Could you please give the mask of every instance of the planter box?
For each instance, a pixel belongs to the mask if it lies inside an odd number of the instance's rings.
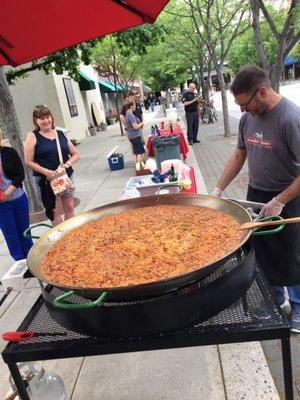
[[[89,127],[88,129],[91,136],[95,136],[97,133],[97,127]]]

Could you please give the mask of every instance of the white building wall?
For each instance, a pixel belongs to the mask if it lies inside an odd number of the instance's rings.
[[[78,115],[72,117],[70,113],[67,97],[63,81],[64,78],[69,78],[68,74],[58,75],[53,72],[53,77],[58,99],[57,106],[61,108],[62,118],[63,121],[61,125],[57,120],[56,125],[66,129],[69,131],[67,135],[69,139],[75,138],[78,139],[87,136],[88,132],[88,122],[83,100],[79,87],[78,83],[72,80],[71,80],[75,98],[78,111]]]
[[[10,91],[12,95],[17,115],[19,120],[24,139],[27,133],[33,129],[32,115],[34,106],[41,104],[48,105],[53,110],[56,122],[56,124],[63,123],[62,114],[57,106],[58,99],[53,79],[51,75],[46,75],[40,71],[33,71],[29,73],[27,78],[23,79],[18,79],[14,85],[10,86]]]
[[[100,115],[101,121],[105,123],[105,112],[103,103],[99,86],[98,82],[98,78],[97,75],[92,66],[87,66],[82,64],[80,67],[80,71],[81,71],[92,80],[94,81],[96,89],[92,90],[85,91],[81,91],[84,101],[89,126],[92,122],[93,123],[92,119],[91,108],[91,102],[95,102],[98,108]]]
[[[27,133],[33,129],[32,114],[34,106],[42,104],[48,105],[54,115],[55,125],[64,128],[69,131],[67,135],[70,139],[74,137],[78,139],[84,137],[88,134],[88,121],[83,100],[78,83],[72,80],[72,85],[78,110],[78,116],[71,117],[66,94],[63,82],[63,78],[69,78],[67,74],[59,75],[52,73],[48,75],[41,71],[31,71],[26,79],[18,79],[15,85],[9,87],[11,92],[24,139]]]

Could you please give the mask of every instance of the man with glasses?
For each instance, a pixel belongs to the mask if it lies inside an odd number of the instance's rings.
[[[237,147],[228,162],[212,194],[219,197],[224,189],[232,182],[243,166],[247,158],[249,170],[249,185],[247,195],[248,200],[266,204],[259,213],[264,216],[277,215],[288,218],[300,215],[300,107],[288,100],[282,97],[271,88],[270,80],[266,72],[261,68],[249,65],[242,68],[237,75],[231,87],[236,102],[244,113],[240,119]],[[291,309],[290,322],[292,332],[300,333],[300,225],[296,224],[286,225],[282,232],[273,236],[268,236],[254,239],[256,258],[274,288],[274,292],[280,305],[285,307],[287,303],[284,294],[284,286],[287,287]]]

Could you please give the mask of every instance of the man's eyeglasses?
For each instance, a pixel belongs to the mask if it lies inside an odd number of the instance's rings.
[[[239,103],[235,101],[236,103],[236,104],[245,109],[247,109],[247,108],[257,93],[260,88],[261,87],[258,87],[251,96],[249,100],[244,104]]]

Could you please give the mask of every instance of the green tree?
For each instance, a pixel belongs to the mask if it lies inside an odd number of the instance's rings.
[[[143,64],[147,58],[147,49],[161,40],[164,32],[163,29],[154,25],[147,25],[129,30],[108,35],[100,42],[96,45],[92,52],[93,64],[100,74],[107,76],[115,87],[114,97],[116,109],[119,115],[121,105],[118,103],[117,88],[118,83],[124,82],[127,88],[130,86],[131,82],[139,77],[140,71]],[[119,117],[119,122],[121,134],[124,135],[123,126]]]
[[[247,64],[254,64],[259,65],[260,61],[256,49],[254,41],[254,32],[250,29],[245,32],[234,40],[233,44],[228,53],[226,61],[231,72],[235,74],[241,67]],[[268,59],[271,63],[275,63],[276,53],[276,49],[277,45],[276,40],[271,33],[267,23],[265,21],[260,24],[261,34],[261,38],[262,44],[265,50],[265,53]]]
[[[291,55],[292,56],[297,59],[300,59],[300,40],[294,47],[291,51],[290,53]]]
[[[92,59],[93,49],[101,39],[97,39],[92,41],[80,44],[62,51],[54,53],[50,55],[37,60],[32,61],[29,66],[23,67],[18,67],[14,69],[9,69],[6,73],[6,77],[9,84],[13,84],[19,78],[25,79],[28,75],[29,72],[36,70],[43,70],[47,75],[53,71],[57,74],[61,74],[65,71],[67,71],[70,77],[75,80],[79,80],[79,69],[81,62],[88,66]]]
[[[283,64],[284,60],[300,39],[300,28],[299,24],[300,16],[300,2],[297,0],[291,0],[287,9],[280,10],[276,15],[282,18],[277,18],[271,7],[267,7],[263,0],[250,0],[251,7],[252,11],[254,36],[256,49],[258,54],[261,66],[265,69],[270,72],[270,75],[272,86],[276,91],[279,91],[279,86],[283,71],[284,66]],[[268,58],[267,51],[262,40],[260,25],[261,20],[260,13],[261,12],[273,35],[276,41],[275,60],[274,62]]]
[[[249,15],[249,8],[248,3],[241,0],[237,1],[231,0],[227,1],[223,0],[187,0],[187,10],[194,23],[197,33],[206,46],[216,71],[221,92],[225,136],[230,136],[230,130],[226,86],[224,78],[224,64],[234,39],[243,34],[249,27],[247,16]]]
[[[189,77],[193,76],[193,78],[201,83],[202,91],[204,91],[203,86],[204,81],[203,77],[204,65],[204,52],[203,50],[204,44],[196,33],[191,19],[182,17],[186,10],[184,2],[173,0],[161,14],[156,23],[159,26],[164,27],[164,41],[148,49],[148,55],[147,60],[143,65],[141,73],[144,81],[155,91],[166,90],[170,88],[174,88],[187,81]]]

